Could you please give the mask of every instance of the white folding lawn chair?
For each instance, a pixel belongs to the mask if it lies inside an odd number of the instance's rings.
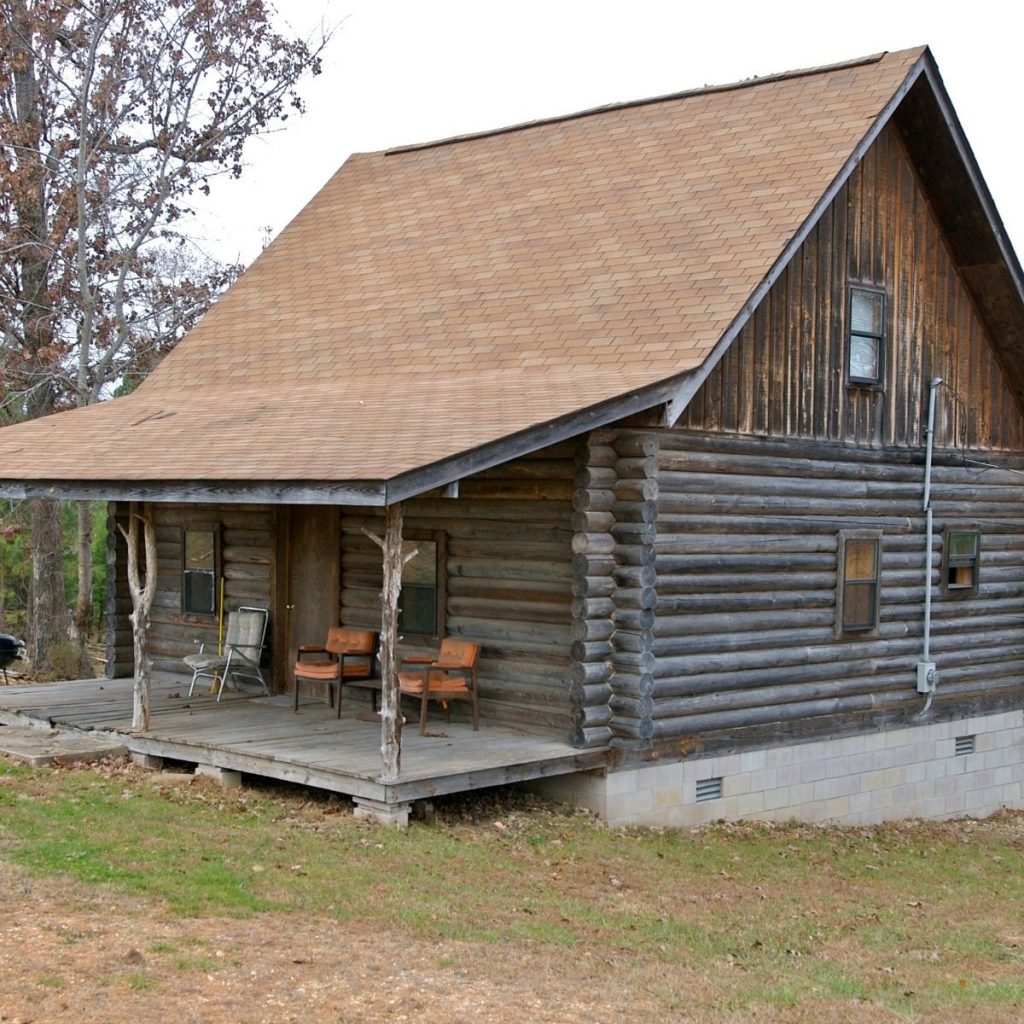
[[[199,651],[183,659],[186,665],[194,671],[188,693],[190,697],[199,678],[204,677],[212,679],[217,688],[217,701],[220,701],[228,676],[257,680],[269,697],[270,690],[262,671],[261,663],[265,645],[269,614],[267,609],[254,607],[241,607],[237,611],[229,612],[227,630],[222,653],[209,652],[205,650],[206,642],[195,641],[199,644]]]

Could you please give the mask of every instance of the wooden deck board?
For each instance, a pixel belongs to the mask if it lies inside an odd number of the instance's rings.
[[[225,768],[391,803],[601,767],[605,763],[606,751],[578,751],[558,739],[482,723],[478,733],[464,722],[429,721],[427,736],[419,736],[417,722],[408,722],[403,733],[402,772],[398,782],[381,782],[380,730],[376,722],[364,720],[368,708],[359,701],[344,701],[340,720],[326,703],[304,698],[296,715],[289,694],[270,698],[225,692],[222,702],[206,692],[187,697],[188,680],[171,676],[157,678],[152,689],[150,728],[144,735],[131,734],[132,680],[94,680],[0,687],[0,724],[54,724],[64,729],[111,735],[134,752]]]

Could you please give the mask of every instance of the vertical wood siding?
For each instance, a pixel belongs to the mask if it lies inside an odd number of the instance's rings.
[[[887,127],[682,416],[680,427],[771,437],[796,437],[839,441],[877,447],[921,445],[927,383],[937,375],[945,380],[935,436],[939,446],[1018,451],[1024,443],[1024,420],[894,125]],[[848,291],[852,283],[885,289],[887,313],[883,386],[876,388],[847,385],[845,376]]]
[[[572,510],[575,444],[557,446],[462,480],[459,498],[427,497],[404,502],[404,532],[445,530],[447,534],[447,634],[479,642],[482,646],[479,668],[481,716],[496,721],[528,725],[566,735],[573,724],[568,681],[572,641]],[[363,527],[381,535],[383,514],[345,509],[342,515],[342,577],[340,621],[380,629],[381,558],[378,547],[362,533]],[[433,642],[409,637],[400,645],[404,653],[436,648]]]

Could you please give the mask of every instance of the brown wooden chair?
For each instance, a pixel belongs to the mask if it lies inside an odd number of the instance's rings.
[[[401,694],[420,697],[420,734],[425,735],[428,700],[439,700],[445,703],[446,720],[450,720],[449,700],[471,701],[473,729],[478,730],[478,710],[477,663],[480,647],[477,643],[454,638],[444,638],[436,658],[429,655],[404,657],[401,661],[398,675]],[[422,666],[418,671],[403,671],[406,665]]]
[[[294,671],[295,682],[293,711],[298,712],[299,687],[318,685],[328,687],[328,703],[336,709],[337,718],[341,713],[342,687],[346,682],[372,678],[377,635],[373,630],[339,627],[330,627],[325,645],[303,645],[298,648],[298,657]]]

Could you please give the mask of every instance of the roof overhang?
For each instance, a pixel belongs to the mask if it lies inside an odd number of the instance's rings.
[[[921,70],[893,118],[939,220],[960,273],[982,317],[1020,406],[1024,409],[1024,273],[930,52],[926,50],[920,61]]]
[[[198,480],[165,478],[139,479],[0,479],[0,497],[22,500],[30,499],[108,501],[145,501],[172,503],[335,505],[358,507],[381,507],[454,484],[463,478],[665,404],[684,387],[696,371],[688,371],[670,379],[638,389],[408,471],[386,480],[378,479],[242,480],[223,478]]]

